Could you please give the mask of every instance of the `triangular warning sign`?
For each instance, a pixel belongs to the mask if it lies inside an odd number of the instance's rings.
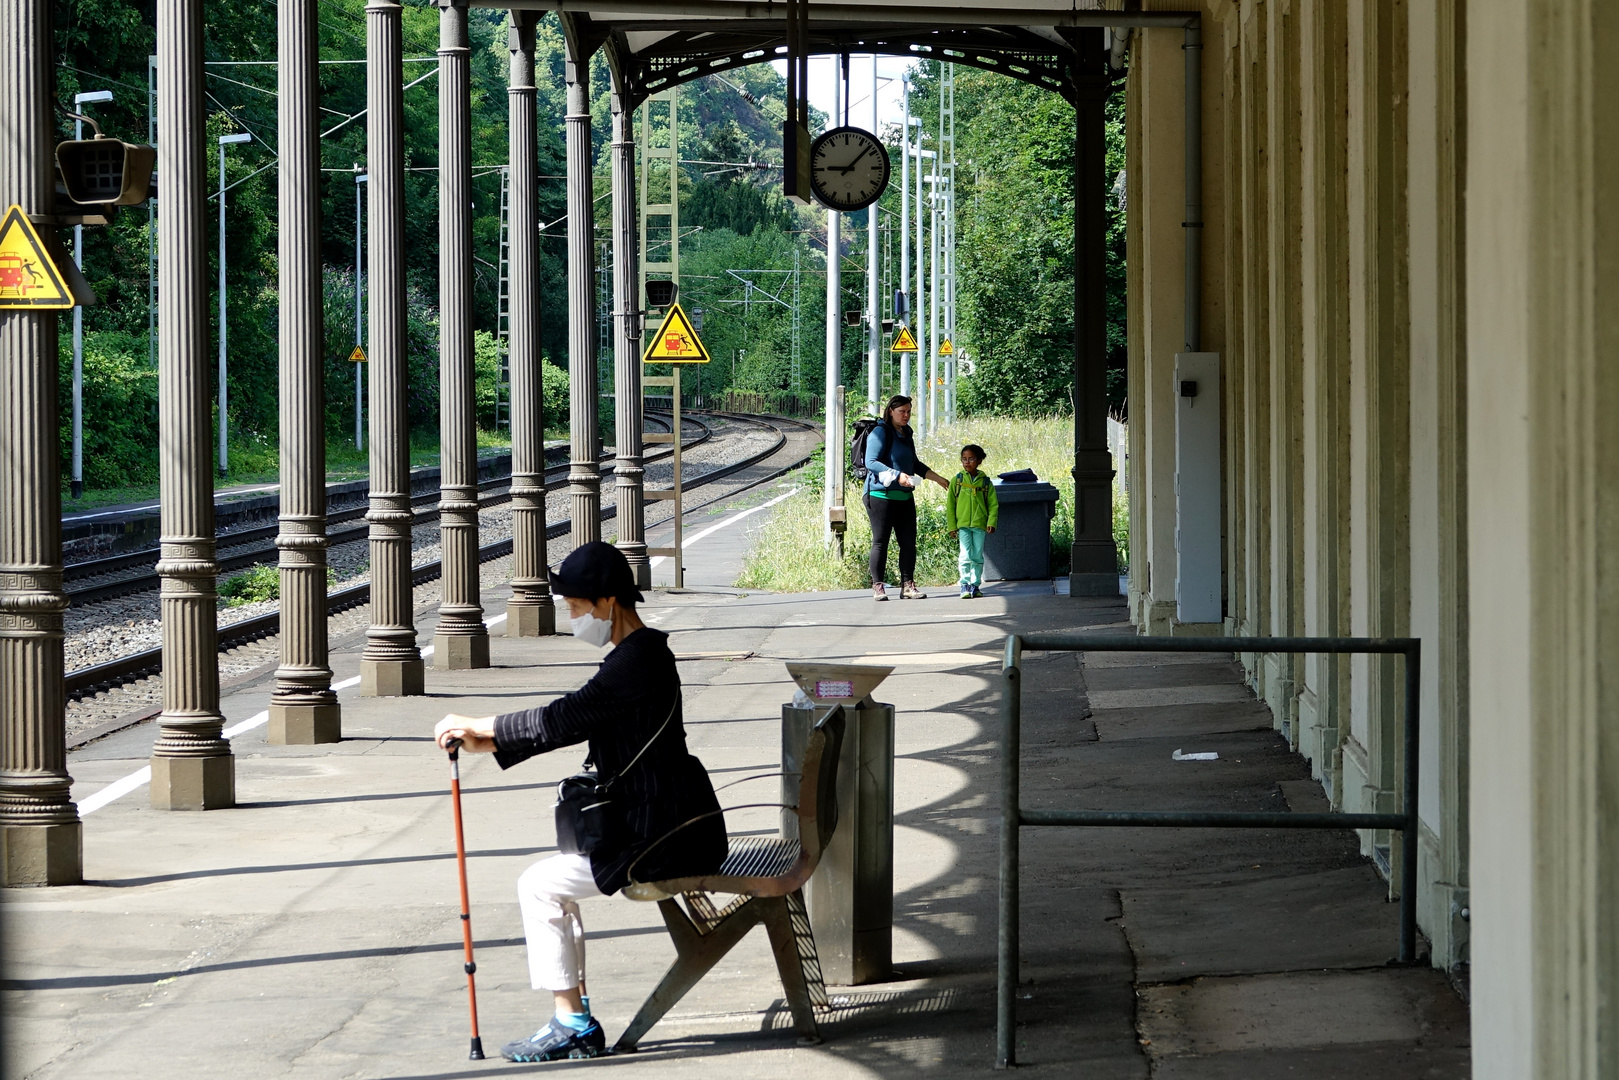
[[[919,352],[918,346],[915,339],[908,328],[902,327],[891,347],[891,352],[897,353],[902,352]]]
[[[643,363],[710,363],[710,357],[690,321],[679,304],[675,303],[669,309],[657,331],[651,338],[643,355]]]
[[[349,355],[348,360],[355,362],[367,362],[367,357],[363,348],[357,344]]]
[[[940,356],[950,356],[954,355],[954,350],[952,342],[949,338],[945,338],[940,346]]]
[[[62,275],[46,252],[40,237],[19,206],[11,205],[0,225],[0,309],[71,308],[76,302]]]

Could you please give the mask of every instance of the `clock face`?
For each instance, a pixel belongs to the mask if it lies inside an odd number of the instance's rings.
[[[848,212],[865,208],[878,199],[889,182],[890,164],[886,148],[873,134],[855,127],[840,127],[829,130],[815,139],[810,150],[810,178],[813,193],[820,202],[831,210]]]

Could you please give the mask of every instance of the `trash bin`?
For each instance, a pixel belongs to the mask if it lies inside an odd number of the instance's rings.
[[[1037,580],[1051,577],[1050,544],[1050,527],[1059,493],[1055,486],[1046,482],[998,482],[995,489],[999,504],[997,531],[986,538],[984,575],[987,580]]]
[[[892,974],[894,707],[874,702],[869,695],[894,668],[873,666],[790,662],[787,666],[804,695],[782,707],[782,802],[791,807],[797,802],[803,757],[814,723],[835,703],[846,706],[846,724],[838,770],[838,820],[834,833],[805,892],[824,981],[834,985],[851,985],[888,980]],[[797,817],[791,809],[782,810],[783,834],[796,840]]]

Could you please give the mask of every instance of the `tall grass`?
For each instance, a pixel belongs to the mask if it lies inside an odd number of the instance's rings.
[[[799,494],[779,505],[760,533],[737,582],[740,587],[788,591],[859,589],[870,585],[867,565],[871,539],[870,525],[860,497],[861,484],[851,479],[847,485],[848,526],[841,560],[822,541],[824,527],[821,484],[808,482]],[[982,469],[991,475],[1027,467],[1058,488],[1059,496],[1051,526],[1052,574],[1067,573],[1073,534],[1073,431],[1071,418],[1054,416],[1041,418],[973,417],[918,438],[917,452],[922,461],[947,479],[960,470],[959,451],[969,441],[983,446],[989,455]],[[957,543],[945,528],[944,491],[931,483],[920,486],[916,497],[918,516],[917,583],[943,586],[957,581]],[[890,540],[886,581],[898,582],[898,544]]]

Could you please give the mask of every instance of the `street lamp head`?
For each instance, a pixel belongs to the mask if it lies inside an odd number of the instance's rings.
[[[252,141],[252,135],[246,132],[229,135],[224,135],[219,137],[218,141],[221,146],[247,143]]]
[[[113,94],[109,89],[76,94],[74,98],[75,105],[80,105],[94,103],[104,103],[113,101]]]

